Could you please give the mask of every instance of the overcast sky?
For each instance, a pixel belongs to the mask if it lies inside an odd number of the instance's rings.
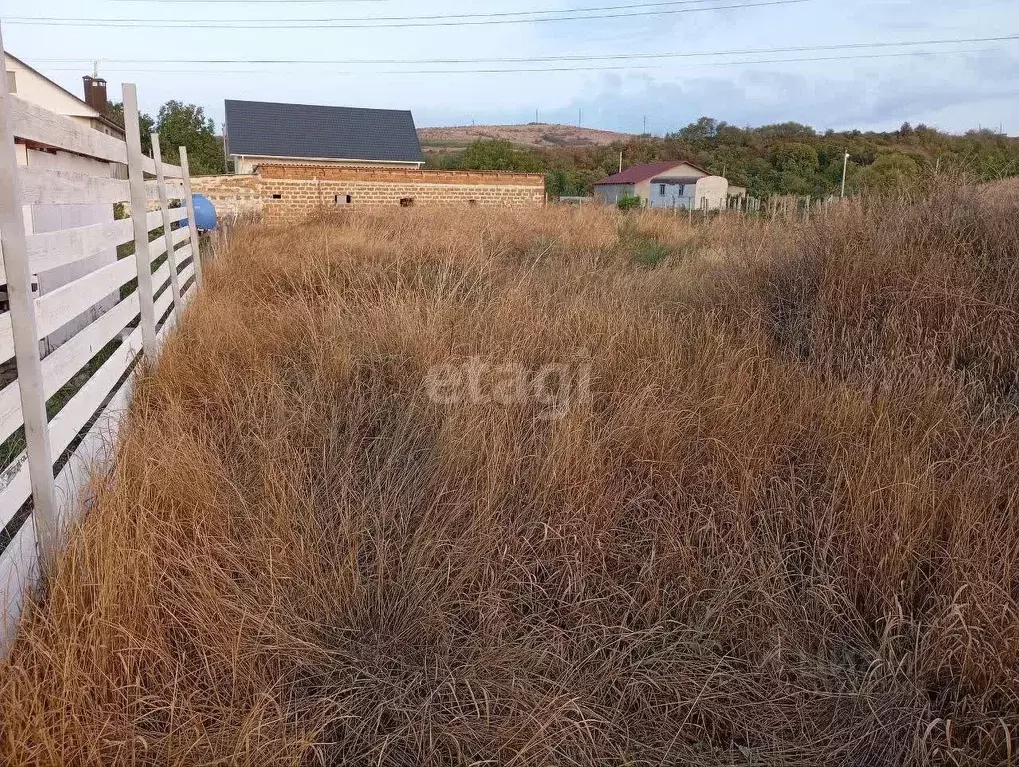
[[[646,114],[649,131],[660,135],[706,115],[745,126],[793,120],[824,128],[894,129],[907,120],[957,132],[981,125],[1019,135],[1019,39],[893,48],[660,58],[542,62],[447,64],[262,64],[158,63],[152,60],[396,60],[713,53],[808,46],[1019,36],[1019,3],[1014,0],[779,0],[687,0],[670,4],[657,0],[349,0],[90,0],[0,0],[5,47],[78,95],[94,58],[110,84],[111,99],[118,100],[122,81],[136,82],[143,110],[154,113],[163,101],[173,98],[200,103],[220,125],[226,98],[411,109],[419,126],[528,122],[534,120],[576,123],[581,109],[585,126],[640,133]],[[346,28],[316,20],[542,11],[615,7],[590,13],[614,18],[428,27]],[[310,24],[300,29],[174,28],[113,29],[101,26],[32,26],[15,23],[13,17],[179,20],[185,24],[308,19]],[[511,73],[450,73],[450,69],[545,69]],[[822,61],[774,61],[791,58],[828,58]]]

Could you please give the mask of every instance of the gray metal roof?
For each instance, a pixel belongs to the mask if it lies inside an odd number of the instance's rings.
[[[653,183],[679,184],[686,185],[695,184],[703,177],[680,177],[664,176],[662,177],[656,177],[650,182]]]
[[[232,155],[313,159],[330,159],[402,162],[424,162],[412,114],[408,111],[303,105],[227,100],[226,107],[228,152]]]

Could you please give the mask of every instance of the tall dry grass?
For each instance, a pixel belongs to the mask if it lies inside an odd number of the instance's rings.
[[[141,378],[116,466],[0,670],[0,760],[9,764],[752,765],[1006,764],[1019,761],[1019,351],[1019,190],[982,201],[966,190],[943,189],[929,199],[868,209],[853,203],[808,226],[727,220],[690,229],[682,218],[621,216],[610,211],[396,211],[319,220],[302,228],[239,230],[156,369]],[[437,364],[476,357],[525,364],[572,363],[590,353],[593,398],[573,403],[562,420],[543,418],[540,403],[439,405],[426,397],[425,376]]]

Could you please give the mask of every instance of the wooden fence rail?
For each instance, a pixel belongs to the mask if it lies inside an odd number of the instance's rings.
[[[85,504],[83,494],[91,475],[109,465],[120,417],[129,403],[133,371],[142,355],[153,358],[201,282],[201,256],[191,197],[186,149],[180,147],[181,167],[163,163],[158,134],[152,134],[153,158],[142,155],[135,85],[123,86],[126,140],[122,141],[10,95],[4,69],[0,67],[0,285],[6,285],[6,307],[0,306],[0,647],[13,636],[26,594],[36,586],[58,552],[69,525]],[[111,220],[114,203],[130,203],[130,218],[44,232],[25,231],[35,205],[109,205]],[[17,143],[47,152],[46,164],[31,167],[19,165]],[[74,272],[64,285],[41,292],[39,275],[65,274],[69,268]],[[114,168],[127,165],[127,180],[117,179]],[[133,245],[133,256],[114,253]],[[67,169],[60,167],[60,158],[67,158]]]

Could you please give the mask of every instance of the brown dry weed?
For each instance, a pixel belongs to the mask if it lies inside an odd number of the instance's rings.
[[[690,227],[685,219],[586,209],[353,212],[290,228],[242,227],[154,369],[140,379],[115,466],[0,668],[0,761],[7,764],[758,765],[1004,764],[1019,761],[1019,318],[1019,189],[984,202],[964,189],[944,189],[927,199],[891,204],[847,203],[808,225],[726,219]],[[590,365],[591,394],[549,419],[536,401],[437,403],[428,397],[427,375],[436,365],[473,359],[537,370],[547,364]]]

